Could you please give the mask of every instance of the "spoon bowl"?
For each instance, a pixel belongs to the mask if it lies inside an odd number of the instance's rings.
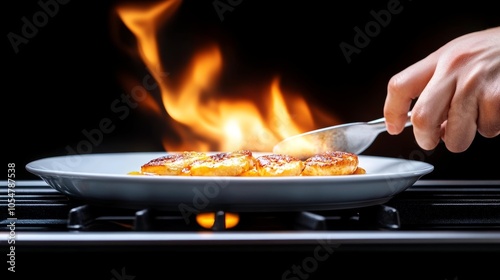
[[[287,154],[301,159],[305,159],[313,155],[328,151],[342,151],[356,154],[360,154],[370,146],[381,132],[386,131],[385,117],[367,122],[357,122],[338,125],[333,126],[307,132],[287,138],[274,146],[273,153]],[[405,127],[411,126],[411,111],[409,111]]]

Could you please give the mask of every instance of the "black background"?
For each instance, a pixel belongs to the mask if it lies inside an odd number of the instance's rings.
[[[438,5],[433,1],[401,1],[402,12],[391,16],[390,20],[359,54],[353,54],[349,64],[338,46],[342,42],[354,45],[355,27],[363,28],[374,19],[370,12],[384,10],[391,1],[233,1],[233,9],[222,13],[223,21],[214,6],[218,1],[203,1],[185,1],[164,30],[162,38],[169,73],[174,76],[197,48],[211,41],[219,42],[225,59],[226,75],[221,81],[221,87],[241,83],[268,82],[273,75],[280,74],[283,86],[303,94],[312,105],[335,114],[341,122],[366,121],[381,117],[387,82],[391,76],[420,59],[455,37],[499,24],[498,14],[491,1],[452,1]],[[122,120],[110,108],[111,104],[128,93],[119,79],[119,73],[126,72],[141,77],[147,69],[126,51],[134,46],[133,38],[122,28],[114,10],[122,1],[73,1],[58,5],[58,9],[26,42],[18,45],[18,53],[9,39],[9,34],[22,35],[23,16],[32,22],[33,16],[43,10],[37,1],[10,1],[4,3],[3,14],[4,53],[3,65],[4,163],[14,162],[17,166],[17,179],[38,179],[23,168],[30,161],[47,157],[68,154],[67,147],[74,147],[85,138],[81,131],[96,129],[103,118],[110,118],[115,126],[114,132],[105,135],[101,144],[92,147],[92,153],[115,152],[159,151],[163,149],[159,132],[166,129],[163,124],[141,110],[130,110],[130,114]],[[478,135],[471,147],[465,153],[453,154],[440,145],[435,151],[423,151],[415,144],[411,128],[407,128],[400,136],[390,136],[383,133],[364,154],[422,160],[435,165],[435,170],[425,178],[478,179],[499,178],[495,161],[499,157],[500,138],[486,139]],[[118,33],[111,27],[118,27],[122,32]]]

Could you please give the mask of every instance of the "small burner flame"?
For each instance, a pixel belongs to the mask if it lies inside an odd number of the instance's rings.
[[[220,218],[220,221],[224,223],[224,229],[229,229],[235,227],[239,222],[239,216],[237,213],[211,212],[207,212],[205,213],[201,213],[197,214],[196,219],[197,223],[202,227],[206,229],[218,229],[218,224],[216,223]]]

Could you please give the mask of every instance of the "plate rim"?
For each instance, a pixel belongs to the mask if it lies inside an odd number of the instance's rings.
[[[51,160],[64,160],[69,155],[48,157],[32,161],[25,166],[28,170],[41,178],[54,189],[67,195],[81,200],[108,205],[136,209],[155,208],[178,212],[180,205],[187,205],[198,211],[211,211],[223,209],[242,212],[281,211],[315,211],[365,207],[384,203],[397,194],[405,190],[434,169],[433,165],[423,162],[399,158],[359,155],[360,159],[380,160],[396,163],[412,163],[418,168],[396,173],[392,172],[369,174],[325,176],[248,177],[230,176],[159,176],[74,172],[59,170],[44,169],[37,165],[49,164]],[[210,206],[198,210],[194,192],[201,193],[211,184],[219,193],[210,199]],[[165,154],[166,152],[131,152],[127,153],[97,153],[81,155],[94,160],[95,155],[101,158],[111,155],[117,157],[134,155],[143,158]],[[317,191],[307,191],[312,187]]]
[[[434,170],[434,166],[427,162],[401,158],[397,158],[369,155],[358,155],[360,161],[365,160],[376,160],[393,161],[403,163],[413,163],[418,164],[421,168],[414,170],[410,170],[397,173],[371,173],[355,175],[354,174],[345,175],[323,176],[284,176],[254,177],[250,176],[246,177],[236,176],[189,176],[167,175],[156,176],[142,175],[119,174],[70,171],[47,169],[38,168],[34,165],[40,164],[46,161],[66,159],[75,155],[59,155],[37,159],[30,162],[25,165],[26,170],[37,176],[44,175],[69,177],[67,176],[77,177],[96,178],[103,177],[117,179],[144,180],[187,180],[204,181],[211,178],[223,178],[241,181],[268,181],[288,179],[305,180],[322,180],[326,179],[345,180],[351,180],[354,176],[358,179],[362,180],[369,179],[373,179],[376,177],[396,174],[403,177],[418,174],[425,175],[430,173]],[[175,153],[179,152],[156,152],[134,152],[112,153],[97,153],[77,155],[86,158],[91,158],[97,156],[129,156],[152,155],[161,156],[162,154]],[[254,156],[271,153],[269,152],[254,152]],[[129,170],[132,172],[138,170]],[[206,152],[209,153],[217,153],[215,152]]]

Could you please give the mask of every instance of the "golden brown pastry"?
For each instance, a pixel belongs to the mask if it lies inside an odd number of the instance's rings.
[[[259,176],[263,176],[267,177],[272,176],[299,176],[304,168],[304,162],[294,157],[288,155],[276,154],[270,154],[257,157],[256,162],[256,172]]]
[[[245,150],[231,152],[214,154],[194,161],[190,164],[188,173],[192,176],[239,176],[255,167],[255,159],[251,151]]]
[[[301,174],[304,176],[321,176],[342,175],[346,175],[353,174],[357,170],[359,161],[358,156],[352,153],[337,151],[333,151],[315,155],[305,160],[305,165],[304,169]]]
[[[248,170],[239,175],[241,177],[256,177],[260,176],[260,175],[256,167],[254,165],[254,168]]]
[[[141,173],[147,175],[187,175],[188,167],[196,160],[208,157],[206,153],[198,152],[187,151],[185,152],[170,154],[154,159],[145,164],[141,166]]]
[[[268,154],[256,157],[248,150],[240,150],[232,152],[222,152],[214,154],[208,154],[201,152],[188,151],[170,154],[154,159],[141,166],[141,172],[129,172],[130,175],[174,175],[197,176],[225,176],[258,177],[301,176],[325,176],[359,174],[366,174],[366,170],[358,166],[359,160],[357,155],[350,153],[337,151],[333,151],[315,155],[304,161],[290,155],[278,154]]]

